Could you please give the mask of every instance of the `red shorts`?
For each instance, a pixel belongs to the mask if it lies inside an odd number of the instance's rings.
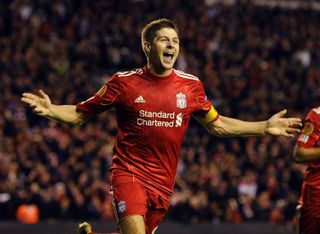
[[[150,190],[143,186],[140,182],[136,180],[132,174],[122,171],[121,172],[113,173],[111,180],[112,187],[110,193],[112,195],[112,199],[113,207],[117,223],[122,219],[130,215],[140,215],[144,216],[146,227],[147,234],[151,234],[158,226],[160,222],[164,217],[169,207],[169,200]]]
[[[320,205],[303,205],[302,207],[300,216],[298,221],[299,223],[299,229],[298,233],[303,234],[313,234],[320,233]]]

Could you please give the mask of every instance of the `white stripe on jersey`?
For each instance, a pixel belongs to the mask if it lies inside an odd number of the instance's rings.
[[[200,79],[195,76],[188,73],[186,73],[182,71],[178,70],[174,70],[175,72],[178,76],[178,77],[183,78],[194,80],[200,81],[198,80]]]
[[[135,74],[139,74],[139,75],[143,73],[143,72],[142,68],[137,68],[139,69],[134,69],[130,71],[120,72],[115,73],[120,77],[124,77],[129,76]]]

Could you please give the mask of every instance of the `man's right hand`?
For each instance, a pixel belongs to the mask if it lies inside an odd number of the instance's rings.
[[[21,101],[29,105],[29,106],[33,111],[35,113],[38,115],[46,117],[49,117],[51,104],[51,101],[49,97],[43,90],[39,90],[39,95],[37,95],[30,93],[23,93],[21,99]]]

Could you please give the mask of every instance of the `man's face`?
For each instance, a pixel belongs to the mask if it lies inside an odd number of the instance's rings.
[[[149,46],[149,63],[157,72],[162,73],[172,69],[179,53],[179,38],[176,31],[171,28],[162,28],[156,32],[155,37]]]

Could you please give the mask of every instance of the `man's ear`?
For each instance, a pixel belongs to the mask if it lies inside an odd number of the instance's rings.
[[[143,43],[143,48],[144,52],[148,55],[150,52],[151,48],[151,44],[149,42],[145,41]]]

